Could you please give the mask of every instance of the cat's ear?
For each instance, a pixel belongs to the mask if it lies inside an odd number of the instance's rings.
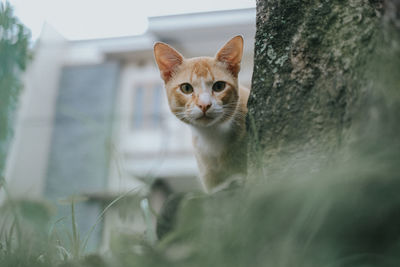
[[[234,37],[229,41],[220,49],[216,55],[216,59],[219,61],[227,64],[230,71],[231,71],[234,76],[237,76],[240,70],[240,65],[242,57],[243,51],[243,37],[239,35]]]
[[[154,55],[161,74],[161,76],[165,83],[169,81],[173,74],[175,69],[183,62],[183,56],[173,48],[166,44],[161,42],[157,42],[154,46]]]

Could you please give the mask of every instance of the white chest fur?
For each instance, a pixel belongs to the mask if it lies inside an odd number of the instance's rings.
[[[227,121],[214,127],[204,128],[197,127],[191,126],[194,143],[195,148],[199,154],[203,155],[207,155],[210,157],[217,157],[221,154],[224,149],[228,144],[230,135],[232,130],[231,121]]]

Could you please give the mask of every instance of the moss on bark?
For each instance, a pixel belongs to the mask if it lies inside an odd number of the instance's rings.
[[[357,104],[365,86],[365,76],[366,67],[376,46],[380,28],[383,6],[382,1],[369,1],[363,0],[335,1],[258,0],[257,5],[257,28],[255,44],[255,58],[252,89],[248,104],[249,109],[248,128],[250,134],[249,161],[249,169],[256,172],[266,169],[272,171],[276,163],[290,155],[297,155],[304,158],[315,153],[334,151],[347,138]]]

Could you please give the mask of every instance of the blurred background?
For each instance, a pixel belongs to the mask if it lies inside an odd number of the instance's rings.
[[[47,199],[57,206],[57,212],[54,218],[60,228],[67,228],[71,219],[70,202],[75,202],[76,221],[82,235],[88,234],[95,224],[95,229],[89,241],[89,249],[106,249],[114,233],[150,234],[149,224],[154,226],[154,219],[168,195],[174,192],[198,191],[202,189],[197,177],[197,167],[192,151],[190,129],[170,114],[162,82],[153,57],[153,44],[157,41],[163,41],[173,46],[186,57],[201,56],[212,56],[232,37],[239,34],[244,35],[245,45],[240,82],[249,87],[251,83],[255,26],[255,1],[246,0],[202,1],[143,1],[15,0],[10,2],[15,14],[31,31],[31,47],[33,56],[23,77],[23,89],[19,97],[16,113],[14,136],[11,142],[5,168],[5,177],[10,196],[16,199]],[[129,202],[119,201],[106,210],[104,220],[98,221],[98,217],[111,202],[122,197],[134,200]],[[0,202],[5,200],[4,194],[0,191]]]

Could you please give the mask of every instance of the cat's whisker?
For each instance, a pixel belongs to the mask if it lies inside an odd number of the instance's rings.
[[[223,106],[232,105],[236,105],[240,102],[238,101],[233,101],[235,102],[231,102],[226,104],[220,105]]]
[[[180,119],[186,119],[187,116],[186,115],[183,111],[182,113],[175,113],[175,116]]]
[[[241,101],[236,100],[225,104],[222,105],[228,105],[237,104]]]

